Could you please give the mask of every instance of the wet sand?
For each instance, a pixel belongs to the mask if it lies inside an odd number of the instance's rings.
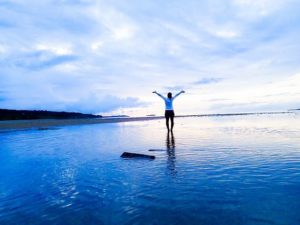
[[[110,123],[128,122],[137,121],[141,121],[152,120],[161,119],[164,117],[132,117],[128,118],[112,118],[80,119],[51,119],[29,120],[18,120],[0,121],[0,129],[7,130],[31,129],[47,129],[47,128],[64,126],[75,125],[93,124]]]

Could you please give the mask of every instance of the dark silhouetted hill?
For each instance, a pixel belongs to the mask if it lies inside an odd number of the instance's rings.
[[[0,109],[0,120],[24,120],[45,119],[79,119],[96,118],[100,118],[103,116],[97,115],[87,114],[72,112],[57,112],[53,111],[35,110],[16,110]]]

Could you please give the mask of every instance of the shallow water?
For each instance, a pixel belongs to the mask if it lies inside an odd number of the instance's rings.
[[[5,131],[0,132],[0,224],[219,224],[300,224],[300,115],[292,114],[274,115],[176,118],[174,135],[167,135],[163,120],[109,124],[101,124],[63,127],[49,130]],[[119,156],[125,151],[156,155],[156,160],[130,159],[123,159]]]

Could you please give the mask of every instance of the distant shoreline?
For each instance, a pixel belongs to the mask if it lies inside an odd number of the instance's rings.
[[[83,119],[96,118],[100,118],[103,116],[99,115],[87,114],[83,113],[75,112],[55,111],[41,110],[24,110],[4,109],[0,109],[0,121],[13,120],[27,120],[48,119]]]
[[[151,116],[147,117],[133,117],[115,118],[107,117],[109,118],[102,117],[104,118],[99,118],[77,119],[49,119],[27,120],[12,120],[0,121],[0,130],[12,130],[35,129],[49,129],[52,127],[57,127],[75,125],[99,124],[106,123],[115,123],[126,122],[143,121],[156,120],[163,119],[163,116]],[[217,114],[210,114],[188,115],[182,115],[176,116],[177,118],[194,117],[207,117],[230,116],[245,116],[250,115],[285,114],[289,114],[294,112],[262,112],[258,113],[239,113]]]
[[[99,124],[106,123],[132,122],[133,121],[142,121],[158,119],[162,119],[164,117],[140,117],[132,118],[129,117],[125,118],[100,118],[78,119],[49,119],[27,120],[12,120],[0,121],[0,130],[12,130],[33,129],[46,129],[52,127],[57,127],[75,125]]]

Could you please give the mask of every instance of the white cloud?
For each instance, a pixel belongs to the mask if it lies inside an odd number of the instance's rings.
[[[293,2],[293,0],[233,0],[234,4],[238,7],[238,13],[239,17],[240,17],[247,20],[253,20],[253,21],[257,20],[261,17],[265,17],[268,16],[281,9],[283,6]]]
[[[6,53],[6,47],[2,45],[0,45],[0,53],[1,55]]]
[[[37,44],[35,48],[36,50],[41,51],[49,51],[56,55],[68,55],[73,54],[73,52],[71,48],[70,44],[62,45],[51,43],[53,44]]]
[[[95,51],[99,50],[100,49],[104,46],[104,42],[100,40],[101,41],[96,41],[91,44],[91,49]]]
[[[111,29],[113,34],[113,37],[117,40],[121,40],[128,39],[132,38],[135,34],[135,32],[136,28],[134,26],[130,25],[122,25],[116,28],[113,28]]]

